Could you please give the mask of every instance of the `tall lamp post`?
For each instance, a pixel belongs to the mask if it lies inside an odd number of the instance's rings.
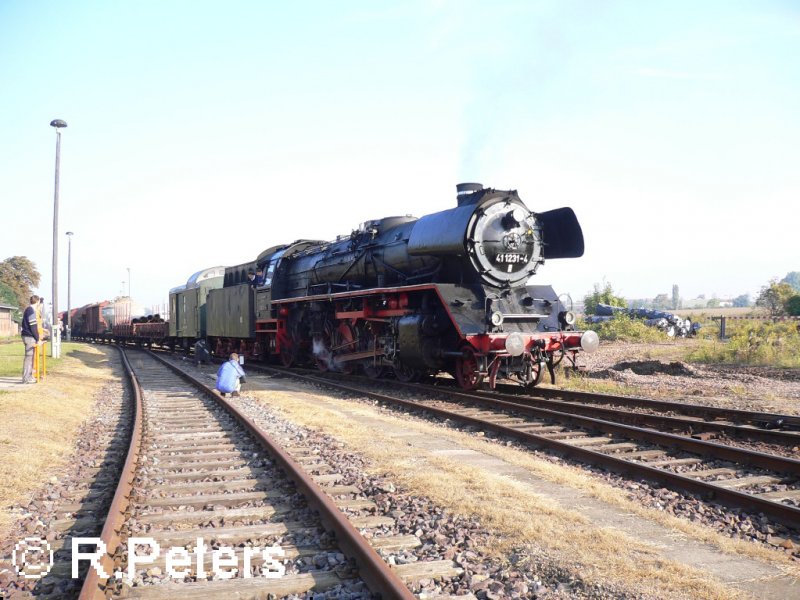
[[[130,267],[127,267],[128,279],[128,296],[130,299],[131,295],[131,286],[130,271],[131,271]]]
[[[61,133],[60,128],[67,128],[67,123],[60,119],[56,119],[50,122],[50,126],[55,128],[57,137],[56,150],[55,175],[54,209],[53,218],[53,251],[52,274],[52,308],[53,330],[53,339],[51,345],[51,356],[57,358],[60,354],[60,331],[58,327],[58,230],[59,196],[60,156]]]
[[[71,341],[71,239],[74,234],[71,230],[65,233],[68,237],[68,302],[67,313],[66,336],[67,342]]]

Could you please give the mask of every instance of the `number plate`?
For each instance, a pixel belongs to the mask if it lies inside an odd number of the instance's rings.
[[[496,256],[495,261],[496,263],[505,264],[510,264],[521,263],[525,262],[526,256],[522,254],[512,253],[500,253]]]

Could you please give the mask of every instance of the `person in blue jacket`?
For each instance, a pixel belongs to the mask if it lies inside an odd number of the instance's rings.
[[[37,381],[33,376],[33,367],[35,348],[40,343],[41,333],[36,308],[39,302],[39,298],[36,294],[30,297],[30,304],[23,313],[21,334],[25,349],[25,355],[23,365],[22,383],[29,384],[37,383]]]
[[[234,396],[239,396],[239,392],[241,388],[241,383],[245,383],[245,373],[239,363],[239,357],[237,353],[231,353],[229,360],[221,365],[217,373],[216,388],[223,396],[227,393],[231,393]]]

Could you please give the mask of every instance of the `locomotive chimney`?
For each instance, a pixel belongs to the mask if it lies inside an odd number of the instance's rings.
[[[470,196],[474,193],[482,190],[483,188],[482,184],[478,183],[461,183],[457,185],[457,202],[459,206],[470,203]]]

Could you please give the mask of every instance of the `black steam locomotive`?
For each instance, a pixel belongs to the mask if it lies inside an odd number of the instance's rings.
[[[285,365],[314,362],[320,368],[349,372],[359,367],[370,377],[379,377],[391,370],[401,381],[415,381],[426,374],[450,372],[464,389],[476,388],[486,377],[493,388],[498,378],[513,379],[528,387],[538,383],[546,369],[554,381],[553,367],[565,357],[573,363],[579,350],[593,351],[599,343],[595,332],[574,332],[574,317],[550,286],[526,284],[545,259],[580,257],[584,248],[581,228],[570,207],[542,213],[531,213],[515,191],[484,189],[480,184],[460,184],[456,207],[419,218],[391,217],[365,222],[349,235],[330,242],[303,240],[264,251],[255,261],[226,269],[221,288],[208,291],[205,336],[216,354],[223,356],[233,350],[264,360],[276,357]],[[263,284],[254,288],[247,284],[247,272],[256,268],[265,272]]]
[[[367,221],[350,234],[331,242],[302,240],[264,250],[254,261],[231,267],[215,267],[193,274],[185,284],[171,290],[169,323],[113,323],[87,318],[99,304],[78,309],[75,335],[95,339],[181,347],[188,351],[200,339],[220,358],[234,351],[253,360],[282,362],[286,366],[311,363],[323,370],[350,372],[358,368],[373,378],[392,372],[401,381],[415,381],[428,374],[450,372],[464,389],[475,389],[486,377],[493,388],[498,378],[512,379],[526,386],[537,385],[546,370],[555,381],[554,367],[565,357],[574,365],[579,350],[593,351],[599,343],[594,331],[574,332],[574,316],[550,286],[527,284],[546,259],[581,257],[584,249],[582,230],[570,207],[533,214],[514,191],[487,189],[478,184],[460,184],[456,207],[419,218],[406,216]],[[262,271],[263,279],[255,286],[247,274]]]

